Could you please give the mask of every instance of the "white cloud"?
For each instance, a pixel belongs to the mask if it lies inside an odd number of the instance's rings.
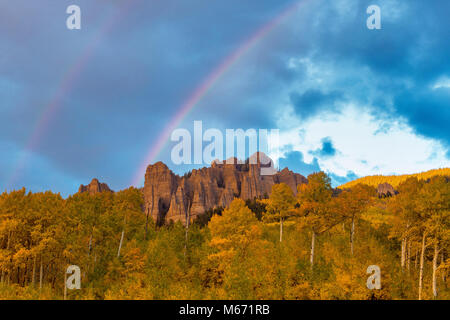
[[[419,172],[441,167],[450,167],[450,162],[445,155],[445,148],[436,140],[416,135],[411,127],[401,118],[393,120],[377,119],[370,113],[370,109],[349,104],[342,106],[340,114],[321,113],[310,119],[305,123],[301,123],[294,113],[292,108],[287,108],[284,113],[280,115],[278,123],[280,130],[280,149],[285,148],[292,144],[292,149],[303,153],[305,162],[312,163],[314,157],[310,152],[321,147],[321,140],[325,137],[331,137],[334,146],[338,151],[335,157],[324,159],[318,159],[320,167],[324,170],[344,177],[349,170],[360,176],[379,174],[402,174]]]
[[[434,90],[442,88],[450,88],[450,78],[446,76],[444,76],[437,80],[433,86],[432,87],[433,91]]]

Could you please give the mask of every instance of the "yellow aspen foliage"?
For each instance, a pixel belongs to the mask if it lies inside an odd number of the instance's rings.
[[[374,186],[353,183],[351,188],[338,190],[332,188],[327,174],[319,172],[308,176],[308,183],[299,185],[296,197],[287,184],[275,184],[269,197],[265,199],[234,199],[227,208],[214,208],[189,226],[188,240],[185,226],[180,222],[158,225],[143,212],[143,191],[132,187],[123,191],[93,194],[83,193],[64,198],[51,192],[31,193],[24,189],[0,194],[0,299],[76,299],[365,299],[450,299],[450,179],[443,175],[407,177],[394,184],[398,194],[384,198],[377,197]],[[77,265],[81,272],[81,289],[64,293],[64,281],[68,265]],[[367,267],[377,265],[381,273],[381,289],[370,290],[367,286]]]

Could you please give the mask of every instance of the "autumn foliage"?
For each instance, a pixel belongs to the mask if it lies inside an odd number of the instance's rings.
[[[66,199],[55,193],[30,193],[23,190],[0,194],[0,299],[64,299],[65,271],[70,264],[81,268],[81,289],[67,292],[66,299],[449,299],[450,189],[449,178],[441,175],[425,179],[409,177],[394,185],[399,193],[393,197],[379,198],[373,184],[356,183],[339,192],[331,187],[329,178],[323,171],[308,176],[308,184],[300,185],[296,196],[286,184],[274,185],[270,198],[247,201],[236,199],[224,210],[211,210],[205,218],[184,226],[180,223],[172,223],[159,227],[142,212],[143,198],[140,190],[133,188],[114,193],[76,194]],[[381,270],[381,290],[369,290],[366,286],[368,265],[378,265]]]
[[[347,188],[351,188],[357,184],[364,184],[376,187],[380,184],[384,183],[388,183],[395,188],[400,184],[409,178],[416,178],[420,180],[426,180],[431,178],[435,176],[450,176],[450,168],[443,168],[439,169],[435,169],[424,172],[414,174],[394,175],[378,175],[362,177],[339,186],[339,188],[343,189]]]

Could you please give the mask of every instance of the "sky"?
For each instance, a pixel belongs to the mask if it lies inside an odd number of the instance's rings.
[[[176,128],[185,128],[192,132],[194,120],[202,121],[203,128],[232,129],[279,129],[279,164],[304,175],[321,170],[329,174],[335,186],[365,175],[411,173],[450,166],[450,36],[450,1],[396,0],[270,0],[188,0],[35,0],[0,0],[0,190],[12,190],[24,187],[34,192],[52,190],[65,196],[76,193],[80,184],[87,184],[94,176],[115,190],[143,185],[145,165],[163,160],[178,175],[202,165],[175,165],[171,159],[171,151],[175,144],[166,135]],[[81,30],[68,30],[66,8],[75,4],[81,8]],[[381,29],[368,30],[366,8],[376,4],[381,10]]]

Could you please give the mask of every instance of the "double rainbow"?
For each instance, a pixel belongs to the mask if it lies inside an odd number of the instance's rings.
[[[182,105],[158,137],[155,144],[151,147],[144,160],[138,168],[131,182],[131,186],[140,186],[143,180],[146,168],[149,164],[155,161],[163,149],[169,139],[171,134],[195,106],[207,95],[210,90],[232,66],[236,64],[240,59],[260,41],[265,37],[275,28],[299,9],[301,4],[305,4],[307,0],[298,1],[288,7],[268,23],[263,26],[249,38],[245,41],[231,54],[224,59],[206,78],[195,90]]]
[[[234,65],[259,42],[281,23],[289,17],[299,9],[300,5],[304,4],[309,0],[301,0],[292,4],[285,9],[273,19],[260,28],[234,51],[221,62],[208,75],[181,106],[152,145],[138,169],[133,176],[131,185],[137,186],[142,183],[147,165],[155,161],[160,154],[170,137],[171,133],[183,120],[189,113],[208,93],[211,89],[233,65]],[[101,27],[85,50],[81,57],[69,69],[64,76],[60,86],[55,96],[40,114],[25,147],[25,151],[22,152],[13,172],[8,180],[7,187],[13,186],[23,170],[32,151],[36,150],[44,136],[57,112],[62,106],[64,99],[71,91],[97,48],[100,44],[103,37],[111,30],[115,23],[129,11],[131,2],[127,2],[120,12],[111,16]]]

